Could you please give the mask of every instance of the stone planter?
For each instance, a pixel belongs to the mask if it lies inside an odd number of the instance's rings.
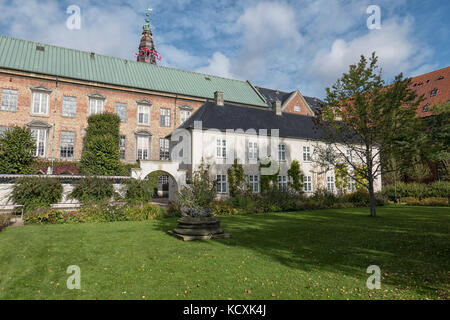
[[[205,239],[231,238],[231,234],[224,233],[224,231],[220,225],[220,220],[216,217],[207,217],[199,218],[187,217],[183,217],[178,220],[179,225],[175,229],[168,232],[169,234],[174,236],[185,241]]]

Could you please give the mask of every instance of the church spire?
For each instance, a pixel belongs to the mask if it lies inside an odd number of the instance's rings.
[[[154,45],[152,31],[152,27],[150,23],[150,14],[152,11],[152,9],[146,9],[146,16],[145,23],[143,26],[143,30],[140,43],[139,49],[139,53],[137,57],[137,61],[152,64],[157,64],[156,59],[161,60],[157,51],[155,50]]]

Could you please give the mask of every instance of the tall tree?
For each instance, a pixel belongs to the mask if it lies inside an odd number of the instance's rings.
[[[327,143],[326,147],[318,148],[316,155],[320,161],[328,165],[346,164],[350,168],[349,174],[358,184],[363,186],[368,190],[370,197],[370,216],[376,216],[374,182],[381,174],[381,154],[402,154],[405,159],[411,158],[416,150],[414,146],[414,133],[420,127],[420,122],[416,117],[416,111],[421,99],[416,99],[416,94],[413,90],[409,89],[410,79],[404,79],[400,73],[391,85],[387,86],[382,78],[382,73],[377,64],[378,58],[373,52],[371,57],[367,59],[362,55],[360,61],[354,65],[350,65],[348,73],[344,73],[331,88],[326,89],[327,94],[324,105],[319,116],[316,121],[319,128],[324,134]]]

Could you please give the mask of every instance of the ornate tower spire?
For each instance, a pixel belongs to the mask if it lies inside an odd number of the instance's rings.
[[[152,27],[150,23],[150,14],[152,11],[152,9],[146,9],[146,16],[145,23],[143,26],[143,30],[139,48],[139,53],[137,57],[137,61],[156,65],[156,59],[161,60],[157,52],[154,47],[153,37],[152,32]]]

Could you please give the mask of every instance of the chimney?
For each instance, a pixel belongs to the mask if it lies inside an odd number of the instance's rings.
[[[281,105],[281,101],[277,100],[273,101],[272,102],[272,110],[277,114],[275,115],[281,116],[282,114]]]
[[[216,105],[220,106],[224,106],[224,93],[220,91],[216,91],[214,94]]]

